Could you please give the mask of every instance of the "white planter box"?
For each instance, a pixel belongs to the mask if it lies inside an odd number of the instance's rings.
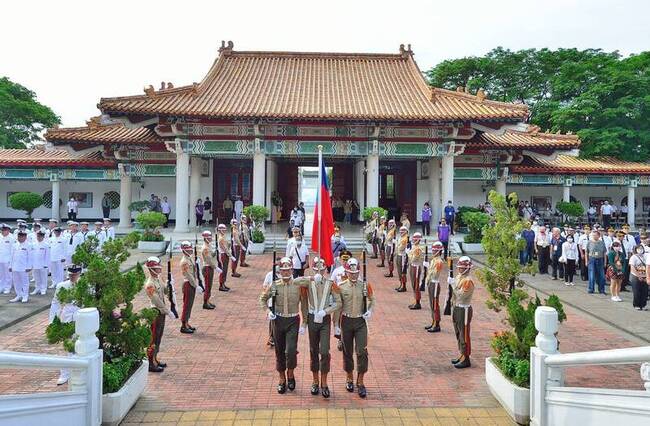
[[[155,242],[157,241],[138,241],[138,250],[147,253],[160,253],[164,251],[166,247],[167,242],[165,241]]]
[[[462,242],[461,244],[462,250],[464,253],[471,254],[480,254],[484,253],[484,250],[481,243],[468,243]]]
[[[507,379],[493,362],[491,357],[485,360],[485,376],[487,384],[492,394],[501,404],[513,420],[520,424],[528,424],[530,420],[530,393],[529,389],[520,387],[514,384]]]
[[[102,424],[105,426],[117,426],[125,417],[143,392],[147,384],[148,378],[148,361],[145,359],[142,364],[119,391],[114,393],[106,394],[102,395]]]
[[[251,242],[249,245],[249,253],[255,255],[263,254],[265,249],[265,243],[255,243]]]

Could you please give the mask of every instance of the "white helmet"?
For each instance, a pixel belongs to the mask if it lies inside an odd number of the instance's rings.
[[[460,274],[464,274],[468,273],[471,269],[473,265],[472,261],[471,260],[468,256],[463,256],[459,258],[459,259],[456,266]]]
[[[192,252],[192,245],[190,241],[189,241],[186,240],[181,242],[180,247],[183,253],[187,254],[185,255],[190,255]]]
[[[208,238],[212,238],[212,233],[208,230],[204,230],[206,231],[203,231],[201,235],[202,235],[202,237],[207,239]]]
[[[319,257],[315,257],[313,261],[313,269],[318,272],[321,271],[326,270],[327,268],[325,265],[324,261],[325,260]]]
[[[432,251],[432,255],[435,256],[440,255],[440,253],[442,253],[444,249],[444,245],[439,241],[437,241],[433,243],[431,247]]]
[[[401,226],[399,230],[400,233],[408,233],[408,228],[404,226]]]
[[[217,228],[217,230],[221,232],[221,231],[225,231],[224,232],[228,229],[227,228],[225,224],[219,224]]]
[[[288,257],[282,257],[279,262],[279,269],[282,270],[291,270],[293,269],[293,265],[292,260]]]
[[[344,267],[346,274],[350,275],[354,275],[358,276],[359,272],[359,263],[357,259],[353,257],[351,257],[346,263]]]
[[[419,243],[419,241],[422,237],[422,234],[420,232],[416,232],[412,235],[412,239],[415,241],[416,239]]]
[[[157,269],[156,273],[160,273],[161,269],[162,269],[161,262],[159,258],[155,256],[150,256],[152,257],[147,258],[145,265],[148,269],[149,271],[153,272]]]

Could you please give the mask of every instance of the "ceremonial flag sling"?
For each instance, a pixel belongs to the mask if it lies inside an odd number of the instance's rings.
[[[326,266],[331,266],[334,262],[331,244],[331,237],[334,232],[334,227],[333,216],[329,192],[326,169],[322,156],[322,146],[319,145],[319,178],[320,186],[318,192],[314,214],[314,219],[312,231],[312,251],[316,252],[323,261]]]

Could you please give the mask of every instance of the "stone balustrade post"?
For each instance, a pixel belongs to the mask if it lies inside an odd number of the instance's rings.
[[[562,386],[563,380],[563,374],[562,369],[553,368],[546,366],[545,360],[547,356],[558,353],[558,343],[556,338],[556,334],[559,328],[558,313],[553,307],[541,306],[536,309],[535,316],[535,326],[538,333],[535,340],[536,346],[531,348],[530,357],[530,409],[531,425],[540,426],[547,425],[545,400],[546,390],[547,386]]]
[[[87,359],[89,363],[88,367],[86,371],[73,369],[70,380],[70,391],[86,391],[88,395],[87,424],[94,425],[100,425],[102,417],[102,380],[103,352],[99,347],[99,341],[95,334],[99,329],[99,311],[95,308],[82,308],[75,315],[75,332],[78,337],[75,343],[75,357]]]

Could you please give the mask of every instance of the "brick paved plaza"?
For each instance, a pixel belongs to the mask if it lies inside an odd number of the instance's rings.
[[[383,277],[384,269],[376,268],[374,259],[368,264],[369,278],[376,290],[378,304],[370,324],[370,370],[365,380],[369,394],[366,400],[345,391],[341,355],[332,343],[332,370],[329,381],[333,396],[328,400],[310,394],[311,374],[308,367],[308,337],[300,336],[296,391],[283,395],[277,394],[273,351],[266,346],[267,322],[257,303],[263,277],[270,268],[271,255],[250,257],[251,268],[242,268],[242,278],[227,278],[232,291],[228,293],[216,292],[216,311],[203,310],[197,299],[191,323],[199,330],[193,335],[179,334],[180,322],[168,321],[159,358],[170,365],[163,374],[150,374],[147,390],[127,418],[129,422],[149,421],[157,423],[164,421],[178,422],[187,410],[185,420],[225,421],[283,419],[308,420],[313,413],[313,419],[340,419],[344,416],[370,424],[380,413],[385,421],[407,417],[419,424],[428,408],[437,408],[430,419],[453,418],[475,422],[507,422],[484,382],[484,358],[490,355],[489,339],[493,332],[502,328],[501,317],[485,308],[486,291],[479,286],[476,295],[472,335],[472,368],[456,371],[448,362],[458,354],[449,317],[443,317],[443,332],[438,334],[427,333],[422,329],[429,319],[429,310],[411,311],[407,309],[412,295],[393,291],[397,281]],[[628,347],[638,345],[591,321],[567,308],[568,320],[560,329],[561,352],[569,352]],[[44,335],[48,312],[44,312],[0,332],[0,349],[25,352],[63,353],[59,347],[47,345]],[[642,388],[636,365],[615,367],[593,367],[568,370],[566,385],[595,386],[636,389]],[[0,394],[54,390],[57,372],[32,370],[26,373],[3,369],[0,373]],[[299,411],[277,411],[271,414],[268,410],[285,408]],[[145,304],[145,295],[139,295],[138,304]],[[404,415],[390,409],[420,409],[404,411]],[[174,258],[175,277],[180,276]],[[456,411],[443,411],[452,406]]]

